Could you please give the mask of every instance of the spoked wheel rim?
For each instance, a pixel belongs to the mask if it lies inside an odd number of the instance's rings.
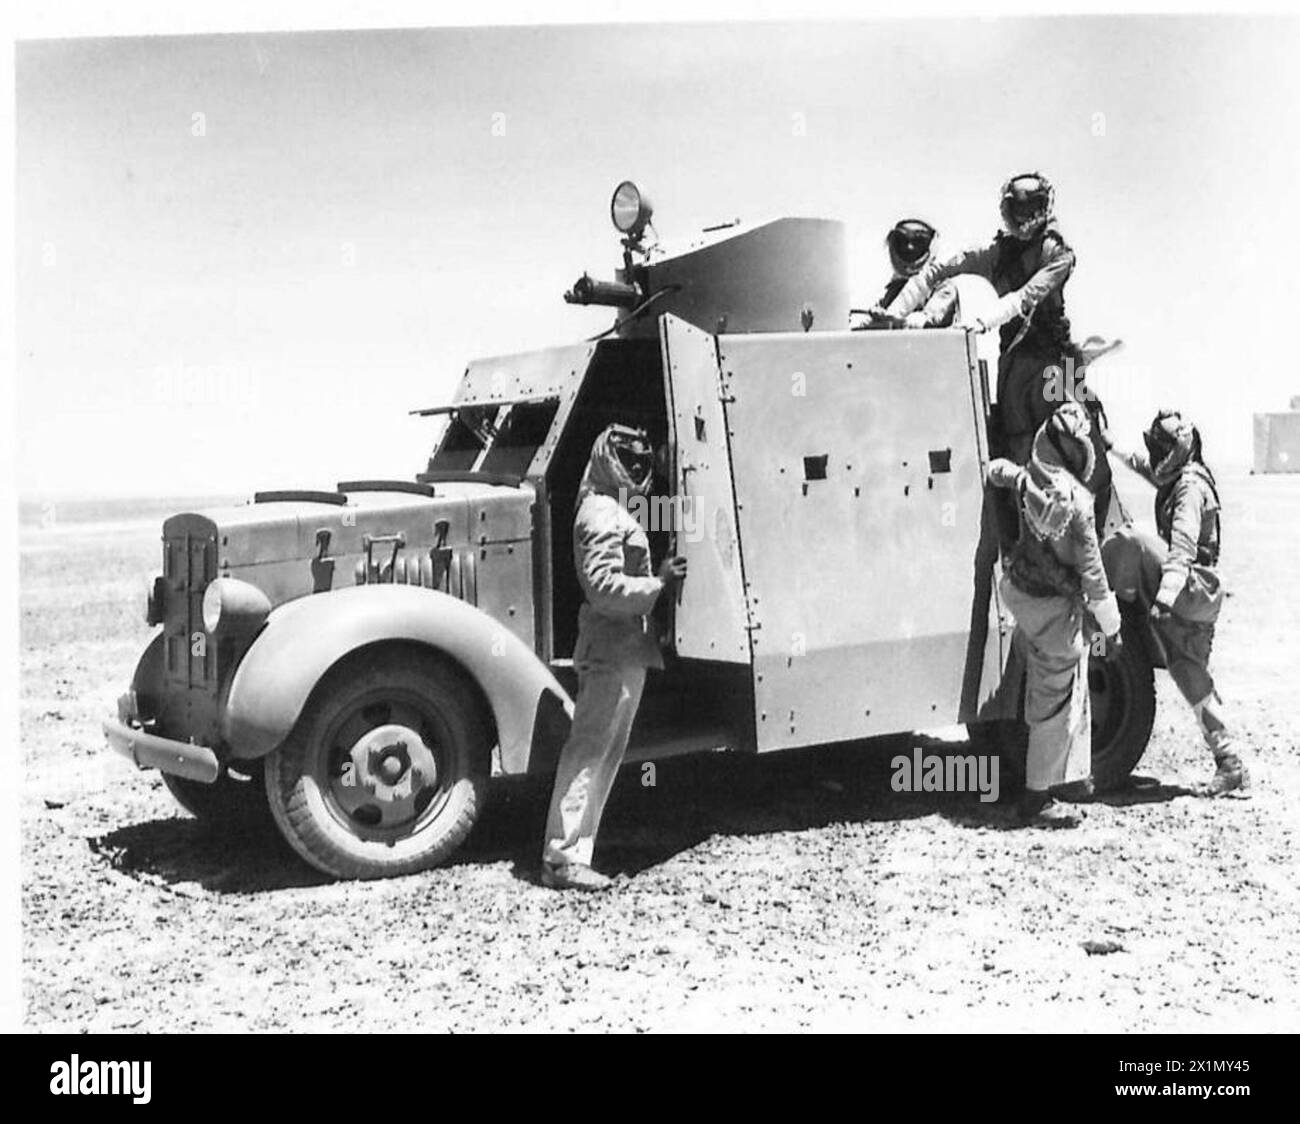
[[[453,733],[435,706],[412,692],[377,690],[356,697],[331,723],[318,745],[310,773],[328,813],[348,832],[361,839],[389,844],[411,837],[436,820],[450,798],[454,780]]]

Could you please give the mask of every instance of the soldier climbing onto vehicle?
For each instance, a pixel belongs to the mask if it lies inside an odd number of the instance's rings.
[[[1095,455],[1089,415],[1079,403],[1069,402],[1059,407],[1037,430],[1025,467],[1000,457],[989,466],[990,484],[1014,491],[1020,518],[1020,538],[1008,556],[1000,594],[1017,623],[1013,640],[1026,666],[1025,716],[1029,729],[1025,792],[1016,809],[1017,820],[1073,823],[1073,816],[1052,806],[1054,799],[1071,791],[1091,791],[1091,705],[1087,671],[1091,646],[1084,629],[1085,612],[1090,613],[1104,634],[1103,655],[1115,659],[1122,648],[1120,614],[1104,568],[1094,520],[1093,498],[1085,483],[1093,476]]]
[[[1082,401],[1097,420],[1099,405],[1082,380],[1087,358],[1071,340],[1070,322],[1065,312],[1064,289],[1077,259],[1056,224],[1054,190],[1044,175],[1035,172],[1013,176],[1002,187],[1000,206],[1003,227],[989,244],[974,247],[942,260],[930,258],[889,300],[869,313],[877,322],[912,327],[927,326],[917,312],[941,283],[962,274],[975,274],[989,281],[1000,299],[993,312],[968,325],[977,331],[1000,329],[1001,350],[996,389],[997,408],[991,421],[993,452],[1023,465],[1027,461],[1034,434],[1055,408],[1067,399]],[[1095,494],[1110,484],[1104,454],[1094,458],[1098,479],[1088,483]],[[1104,428],[1095,424],[1093,441],[1098,454],[1104,453]]]
[[[592,891],[607,889],[612,880],[591,868],[594,842],[608,795],[623,759],[643,689],[647,669],[664,667],[657,639],[646,621],[663,591],[686,578],[686,561],[679,557],[667,557],[654,575],[646,532],[626,508],[630,498],[647,494],[653,477],[654,452],[644,431],[611,424],[596,439],[579,490],[574,525],[574,560],[584,597],[573,661],[579,680],[571,729],[560,755],[545,833],[541,880],[546,887]]]
[[[1124,461],[1156,487],[1155,516],[1159,538],[1134,527],[1123,528],[1106,544],[1105,559],[1119,597],[1136,601],[1148,611],[1156,634],[1164,650],[1169,674],[1193,711],[1216,767],[1212,780],[1198,788],[1202,795],[1219,796],[1245,787],[1246,778],[1233,735],[1222,715],[1222,702],[1208,665],[1224,591],[1217,571],[1220,549],[1220,503],[1217,481],[1204,459],[1200,431],[1177,410],[1160,410],[1143,436],[1147,452],[1124,454]]]

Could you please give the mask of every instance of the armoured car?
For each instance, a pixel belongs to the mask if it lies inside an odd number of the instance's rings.
[[[685,555],[690,577],[656,612],[667,668],[649,679],[628,760],[721,749],[759,754],[843,741],[872,752],[882,736],[967,722],[978,736],[1013,728],[1020,693],[984,510],[989,380],[972,335],[962,329],[850,332],[845,228],[837,221],[802,217],[712,228],[673,246],[656,241],[648,200],[624,182],[610,204],[623,258],[611,281],[581,276],[564,298],[614,309],[609,329],[572,345],[471,361],[449,401],[419,410],[441,427],[424,470],[403,479],[348,480],[318,491],[261,490],[246,504],[178,513],[162,524],[162,569],[148,596],[147,621],[158,629],[105,731],[110,745],[143,768],[158,769],[181,805],[229,829],[266,812],[305,861],[338,878],[406,874],[448,859],[472,829],[495,775],[553,773],[572,711],[574,646],[580,595],[573,564],[572,521],[578,485],[594,438],[612,420],[644,427],[664,457],[648,514],[652,549]],[[1134,766],[1151,732],[1155,652],[1135,619],[1121,659],[1092,668],[1097,778],[1114,783]]]

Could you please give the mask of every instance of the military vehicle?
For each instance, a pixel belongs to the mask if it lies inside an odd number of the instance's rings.
[[[674,248],[651,238],[651,206],[633,183],[622,183],[610,204],[623,255],[613,281],[581,276],[565,300],[614,308],[614,323],[597,337],[566,346],[470,362],[450,402],[415,412],[442,419],[426,470],[403,480],[348,480],[327,491],[259,491],[248,504],[175,514],[162,527],[163,563],[147,601],[147,622],[158,627],[106,732],[110,745],[143,768],[157,768],[182,806],[230,829],[267,810],[296,852],[321,871],[350,879],[408,873],[448,859],[475,825],[493,775],[552,774],[573,708],[572,654],[581,594],[574,574],[572,528],[576,493],[594,437],[612,420],[642,426],[665,453],[659,492],[672,516],[650,524],[655,556],[671,548],[689,559],[689,578],[656,614],[668,665],[649,679],[628,761],[718,749],[762,753],[851,740],[870,753],[879,736],[968,722],[979,735],[1015,722],[1018,677],[1008,667],[1012,623],[999,604],[983,528],[988,375],[966,330],[850,332],[845,228],[838,221],[798,218],[712,228]],[[1133,620],[1122,659],[1092,668],[1097,776],[1115,782],[1137,762],[1152,728],[1154,651]]]

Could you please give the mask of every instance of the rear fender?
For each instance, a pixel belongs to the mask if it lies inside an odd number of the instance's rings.
[[[261,758],[281,744],[295,726],[313,689],[339,661],[367,646],[389,642],[421,644],[452,659],[476,682],[489,704],[495,721],[504,773],[520,773],[554,758],[566,721],[572,716],[573,702],[542,661],[517,637],[479,609],[439,591],[410,586],[384,584],[350,587],[292,600],[275,610],[238,666],[230,684],[222,718],[222,736],[236,758]]]

